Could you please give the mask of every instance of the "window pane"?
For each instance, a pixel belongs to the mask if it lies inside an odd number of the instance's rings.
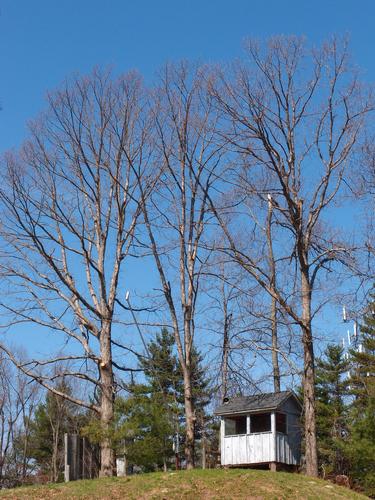
[[[266,414],[261,414],[251,415],[251,420],[250,429],[251,433],[268,432],[272,431],[271,430],[271,417],[269,413],[264,413]]]
[[[236,429],[235,420],[230,418],[226,418],[225,421],[225,434],[226,436],[235,434],[236,433],[235,430]]]
[[[225,436],[231,435],[242,434],[246,434],[247,427],[246,422],[246,416],[237,416],[239,417],[235,417],[227,418],[225,420]]]
[[[286,434],[286,415],[281,413],[276,413],[276,431],[282,433]]]
[[[246,416],[242,416],[244,417],[238,417],[240,418],[236,419],[236,433],[239,434],[246,434],[247,428],[246,420],[247,420]]]

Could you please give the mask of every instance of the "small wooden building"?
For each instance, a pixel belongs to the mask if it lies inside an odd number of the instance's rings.
[[[220,434],[221,448],[221,465],[226,466],[255,466],[268,465],[273,471],[282,466],[299,466],[301,457],[301,432],[300,421],[302,406],[296,395],[291,391],[276,392],[244,397],[236,397],[226,401],[216,409],[215,414],[221,417],[221,430]]]

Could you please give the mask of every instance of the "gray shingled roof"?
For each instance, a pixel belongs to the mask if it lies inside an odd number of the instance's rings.
[[[277,409],[284,401],[290,397],[292,397],[298,400],[293,391],[283,391],[276,393],[266,393],[257,395],[249,396],[234,397],[227,402],[222,404],[216,408],[215,413],[217,415],[221,415],[233,413],[238,413],[269,409],[270,410]]]

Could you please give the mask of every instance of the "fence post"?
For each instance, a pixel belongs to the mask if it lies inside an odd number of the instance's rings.
[[[70,468],[68,455],[69,453],[69,437],[67,433],[65,433],[64,436],[64,478],[65,482],[69,482],[70,480]]]

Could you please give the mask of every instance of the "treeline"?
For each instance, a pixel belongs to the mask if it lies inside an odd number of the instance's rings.
[[[2,424],[0,447],[0,487],[10,487],[30,482],[62,481],[64,477],[64,433],[76,434],[89,439],[95,467],[95,445],[102,441],[102,429],[96,414],[83,409],[52,392],[42,392],[36,382],[28,383],[25,377],[14,371],[8,361],[2,360],[0,364],[1,381],[0,392],[1,399],[0,416]],[[109,432],[112,444],[118,457],[124,461],[125,473],[178,469],[184,467],[184,401],[183,378],[175,352],[173,335],[164,328],[148,346],[148,351],[153,357],[140,356],[139,369],[143,370],[145,376],[143,383],[132,380],[126,387],[123,394],[115,399],[115,416]],[[199,353],[194,350],[193,357],[194,402],[196,410],[195,441],[201,443],[194,459],[203,467],[216,467],[218,459],[218,427],[206,409],[212,395],[212,385],[206,374],[206,368]],[[61,383],[54,388],[63,393],[73,393],[73,388]]]
[[[18,150],[7,153],[2,161],[0,255],[2,327],[10,335],[22,332],[40,339],[49,334],[56,346],[56,353],[42,357],[21,355],[3,340],[0,351],[26,376],[60,399],[96,417],[96,437],[100,447],[100,476],[113,476],[117,443],[113,431],[118,415],[119,398],[132,387],[135,393],[122,404],[137,422],[142,405],[146,405],[151,419],[140,441],[147,442],[150,425],[158,423],[157,398],[171,399],[171,388],[162,386],[158,397],[149,387],[154,362],[139,364],[143,356],[152,361],[156,355],[147,353],[145,336],[156,336],[165,327],[172,334],[180,385],[173,404],[168,402],[168,414],[183,410],[182,442],[185,468],[194,468],[198,454],[196,449],[203,403],[197,397],[197,360],[203,355],[214,383],[213,401],[241,392],[257,392],[302,382],[306,474],[318,476],[315,344],[321,332],[321,314],[355,289],[366,291],[373,279],[373,214],[370,210],[354,224],[350,216],[371,203],[375,178],[371,118],[374,106],[371,88],[360,81],[344,40],[334,39],[318,48],[297,37],[277,37],[263,43],[248,41],[244,58],[224,67],[183,63],[165,66],[149,87],[133,72],[118,76],[96,69],[89,76],[72,78],[48,96],[47,110],[31,123],[28,139]],[[150,441],[142,452],[129,442],[125,447],[139,460],[151,447]],[[349,238],[338,219],[341,208],[352,227]],[[133,377],[144,371],[146,389]],[[159,459],[168,466],[169,456],[159,450]],[[131,288],[136,291],[136,305],[126,292]]]

